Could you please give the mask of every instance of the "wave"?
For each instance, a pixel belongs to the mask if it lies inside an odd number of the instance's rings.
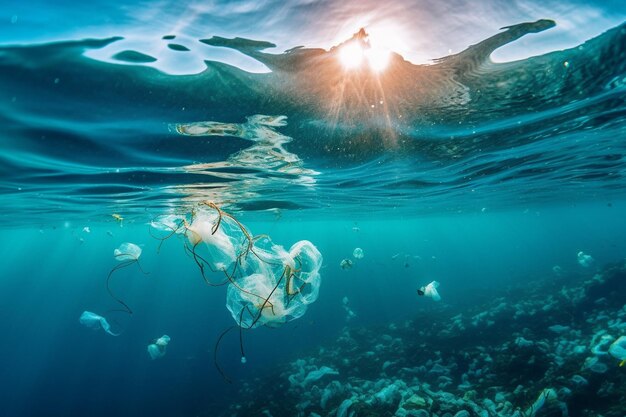
[[[276,55],[264,52],[272,43],[248,39],[212,37],[199,42],[238,51],[266,65],[271,72],[257,75],[220,62],[206,60],[206,71],[192,75],[169,75],[142,64],[155,59],[138,51],[127,51],[112,58],[124,65],[89,58],[87,52],[104,48],[123,38],[119,37],[0,47],[0,121],[3,125],[1,152],[3,178],[0,185],[11,209],[42,212],[29,206],[34,196],[53,211],[81,212],[67,196],[81,199],[91,211],[120,206],[127,210],[169,207],[175,202],[209,198],[244,209],[349,207],[366,202],[374,207],[419,206],[442,210],[474,209],[507,201],[526,202],[549,200],[558,186],[557,200],[577,195],[620,194],[625,188],[624,143],[619,139],[626,125],[626,23],[576,47],[509,63],[493,63],[489,58],[493,51],[528,34],[544,31],[555,25],[549,19],[514,25],[458,54],[437,59],[430,65],[416,65],[391,52],[385,71],[373,71],[366,66],[350,70],[343,67],[339,56],[348,45],[370,48],[365,31],[329,50],[300,47]],[[203,138],[185,138],[169,126],[198,126],[205,122],[249,128],[251,116],[288,117],[289,123],[269,128],[280,142],[262,141],[226,131]],[[261,158],[278,145],[279,149],[269,161]]]

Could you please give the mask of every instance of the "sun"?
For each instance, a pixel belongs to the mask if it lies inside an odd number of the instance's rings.
[[[351,42],[341,47],[339,53],[339,58],[341,62],[345,69],[355,69],[361,67],[364,59],[364,52],[363,48],[359,43],[355,42]]]
[[[360,69],[366,66],[373,72],[381,72],[385,70],[389,63],[390,55],[390,51],[370,38],[363,28],[352,38],[339,47],[339,59],[345,69],[348,70]]]

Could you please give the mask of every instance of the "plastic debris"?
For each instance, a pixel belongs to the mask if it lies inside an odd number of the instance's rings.
[[[427,285],[422,287],[417,291],[419,296],[425,296],[433,299],[433,301],[439,301],[441,298],[437,290],[440,284],[436,281],[433,281]]]
[[[621,336],[614,342],[613,342],[609,348],[609,354],[620,361],[620,366],[624,366],[626,363],[626,336]]]
[[[98,330],[102,329],[107,333],[113,336],[117,336],[120,335],[111,331],[111,326],[105,318],[94,313],[89,311],[84,311],[81,315],[79,319],[80,324],[93,329]]]
[[[120,226],[124,226],[123,225],[124,216],[123,218],[121,215],[115,213],[111,215],[116,221],[120,223]]]
[[[214,360],[216,367],[224,379],[229,381],[217,362],[218,348],[223,337],[233,328],[239,328],[241,363],[247,362],[243,347],[243,330],[261,326],[276,327],[302,316],[310,304],[317,300],[321,281],[320,271],[322,263],[322,255],[311,242],[304,240],[297,242],[288,250],[272,242],[268,235],[253,236],[249,230],[233,216],[225,212],[214,203],[206,201],[188,216],[171,215],[158,217],[151,224],[153,230],[168,233],[163,238],[157,237],[161,242],[175,235],[183,235],[186,251],[198,266],[205,282],[212,286],[227,285],[226,306],[237,325],[225,330],[218,338],[214,352]],[[210,280],[209,271],[218,273],[222,281],[217,283]]]
[[[343,259],[340,263],[340,267],[344,270],[351,269],[353,265],[353,262],[349,259]]]
[[[545,405],[546,401],[551,401],[557,399],[557,395],[555,390],[551,388],[543,390],[539,395],[535,402],[525,411],[524,415],[530,417],[534,417],[539,410]]]
[[[218,211],[204,211],[197,214],[190,225],[186,229],[187,238],[194,249],[200,244],[204,244],[204,248],[203,257],[209,265],[212,270],[227,271],[231,268],[239,256],[246,250],[248,243],[240,225],[233,218],[222,216]]]
[[[154,343],[148,345],[147,350],[152,360],[154,360],[162,357],[165,355],[167,346],[170,341],[170,337],[167,335],[163,335],[163,336],[155,340]]]
[[[136,264],[143,273],[147,274],[143,269],[139,263],[139,258],[142,252],[141,248],[136,244],[125,242],[120,245],[117,249],[115,249],[113,254],[115,259],[121,263],[112,268],[107,277],[106,284],[107,290],[113,299],[121,305],[128,314],[132,314],[132,311],[128,305],[121,299],[113,293],[110,284],[111,278],[114,272],[120,269],[125,268],[131,265]]]
[[[114,250],[114,256],[116,260],[121,261],[137,261],[139,258],[142,252],[141,248],[135,244],[126,242],[121,244],[118,248]]]
[[[281,246],[271,244],[266,237],[265,242],[256,253],[264,262],[254,262],[248,263],[248,267],[259,272],[236,279],[230,283],[227,292],[227,306],[233,318],[241,328],[253,328],[263,325],[274,327],[291,320],[299,318],[306,312],[308,305],[316,300],[318,296],[321,279],[319,272],[322,260],[321,255],[317,249],[311,242],[305,241],[296,242],[287,253]],[[263,246],[271,248],[271,250],[263,250]]]
[[[303,387],[318,381],[327,375],[334,376],[339,375],[339,372],[329,367],[325,366],[321,366],[319,369],[313,370],[309,372],[302,383]]]
[[[587,254],[581,251],[579,251],[577,255],[577,259],[579,264],[584,267],[587,268],[591,266],[594,262],[594,258]]]
[[[151,227],[157,230],[168,232],[183,233],[184,231],[183,225],[186,220],[185,216],[171,214],[169,215],[165,215],[159,216],[150,223]]]

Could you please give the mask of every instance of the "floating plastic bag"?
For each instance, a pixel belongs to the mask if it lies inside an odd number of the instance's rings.
[[[113,293],[110,284],[111,278],[114,272],[118,270],[129,266],[133,264],[137,264],[140,270],[145,274],[147,274],[141,267],[139,263],[139,258],[142,252],[141,248],[135,244],[127,242],[121,244],[118,248],[114,250],[114,258],[121,263],[112,268],[107,277],[106,284],[107,290],[113,299],[115,299],[120,305],[124,307],[123,311],[132,315],[132,311],[126,303]]]
[[[216,367],[225,380],[229,380],[218,364],[217,355],[220,342],[227,333],[235,328],[239,329],[241,357],[242,363],[246,362],[243,346],[243,329],[250,329],[262,326],[276,327],[302,316],[310,304],[318,298],[321,280],[320,271],[323,257],[312,243],[304,240],[296,243],[287,251],[282,246],[273,244],[268,236],[254,236],[236,218],[220,209],[216,204],[206,201],[189,218],[171,215],[158,217],[152,224],[153,229],[169,232],[162,241],[178,233],[184,234],[186,249],[198,266],[205,281],[211,286],[228,285],[226,305],[237,325],[228,328],[218,337],[215,348],[214,359]],[[213,282],[205,275],[207,267],[214,272],[221,272],[222,282]],[[162,350],[155,343],[148,347],[149,354],[158,356]],[[269,119],[270,123],[279,123],[279,120]],[[122,301],[115,298],[126,307]]]
[[[155,340],[155,342],[147,346],[147,350],[152,360],[154,360],[162,357],[165,355],[167,346],[170,341],[170,337],[165,335]]]
[[[218,211],[201,211],[195,215],[191,224],[187,227],[186,235],[195,255],[198,245],[204,242],[206,251],[197,252],[208,263],[212,270],[217,271],[229,271],[241,255],[247,250],[249,243],[247,238],[242,228],[236,221],[229,217],[223,215]]]
[[[313,302],[318,298],[321,281],[321,277],[319,272],[322,264],[322,257],[320,251],[309,241],[303,240],[294,244],[290,249],[289,254],[291,258],[295,260],[295,269],[287,271],[287,279],[286,288],[288,296],[294,296],[297,302],[305,304],[309,304]]]
[[[592,256],[588,255],[581,251],[577,253],[577,257],[578,263],[582,266],[586,268],[590,267],[594,262],[594,258]]]
[[[353,262],[349,259],[346,258],[341,261],[340,264],[341,269],[345,270],[347,269],[351,269],[353,265]]]
[[[135,244],[126,242],[121,244],[118,248],[114,250],[114,256],[116,260],[121,261],[137,261],[139,258],[142,252],[141,248]]]
[[[267,325],[274,327],[286,322],[290,312],[287,307],[283,288],[278,287],[273,275],[258,274],[255,274],[245,277],[235,284],[231,283],[228,287],[227,294],[227,307],[239,327],[250,329],[263,325]]]
[[[319,294],[319,288],[321,281],[320,271],[322,260],[321,254],[310,241],[300,241],[293,245],[288,253],[279,245],[271,245],[271,251],[256,246],[252,249],[261,259],[260,266],[264,266],[265,272],[248,275],[230,283],[227,292],[227,307],[239,327],[252,328],[264,325],[275,327],[286,322],[300,317],[306,312],[308,305],[316,300]],[[265,239],[267,247],[269,239]]]
[[[440,284],[436,281],[432,281],[432,282],[425,286],[420,288],[418,291],[418,294],[424,296],[429,297],[433,299],[433,301],[439,301],[441,298],[437,290]]]
[[[184,226],[187,220],[186,216],[170,214],[166,215],[159,216],[150,223],[151,227],[157,230],[172,233],[182,233],[185,231]]]
[[[81,315],[79,319],[80,324],[93,329],[98,330],[102,329],[107,333],[113,336],[118,336],[119,334],[112,332],[110,325],[105,318],[94,313],[89,311],[84,311]]]

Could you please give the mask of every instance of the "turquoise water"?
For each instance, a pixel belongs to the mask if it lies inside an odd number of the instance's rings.
[[[624,368],[605,350],[626,331],[622,272],[626,249],[626,144],[626,9],[619,3],[540,2],[430,3],[243,2],[131,3],[123,7],[103,2],[88,6],[41,2],[7,4],[0,12],[0,190],[3,204],[0,213],[0,329],[5,339],[0,345],[3,416],[71,415],[269,416],[452,416],[465,409],[471,415],[532,415],[623,416]],[[266,235],[287,249],[301,239],[311,241],[323,257],[319,295],[297,319],[239,331],[244,320],[226,310],[227,287],[207,287],[194,256],[192,222],[206,210],[205,201],[213,202],[254,235]],[[141,247],[140,261],[108,274],[120,263],[113,251],[126,241]],[[177,233],[161,242],[151,222],[169,214],[178,215]],[[79,324],[83,310],[105,316],[117,337]],[[152,361],[146,348],[164,334],[172,338],[163,356]],[[323,365],[339,371],[308,386],[303,377]],[[416,290],[436,279],[442,301],[420,297]],[[460,326],[456,317],[478,317],[483,311],[497,324]],[[529,302],[556,307],[508,321]],[[541,411],[527,408],[550,387],[558,394]],[[419,394],[432,403],[411,410],[408,399]],[[539,377],[518,370],[546,360]],[[231,277],[230,287],[244,283],[247,265]],[[362,50],[345,61],[344,49],[355,44]],[[579,288],[587,295],[569,300],[564,294]],[[591,266],[581,262],[579,251],[594,257]],[[376,348],[397,337],[390,352]],[[545,330],[557,324],[570,328],[563,333]],[[222,271],[206,275],[215,282],[225,278]],[[376,53],[384,56],[385,69],[377,69]],[[571,382],[574,373],[586,379],[587,385]],[[464,367],[474,359],[484,371]],[[448,368],[441,378],[432,363]],[[353,256],[354,248],[363,248],[363,259]],[[519,338],[532,341],[529,354]],[[276,289],[286,284],[275,275]],[[121,311],[120,299],[133,313]],[[483,397],[499,405],[492,410]],[[383,395],[382,386],[397,387]],[[357,34],[363,26],[370,37]]]

